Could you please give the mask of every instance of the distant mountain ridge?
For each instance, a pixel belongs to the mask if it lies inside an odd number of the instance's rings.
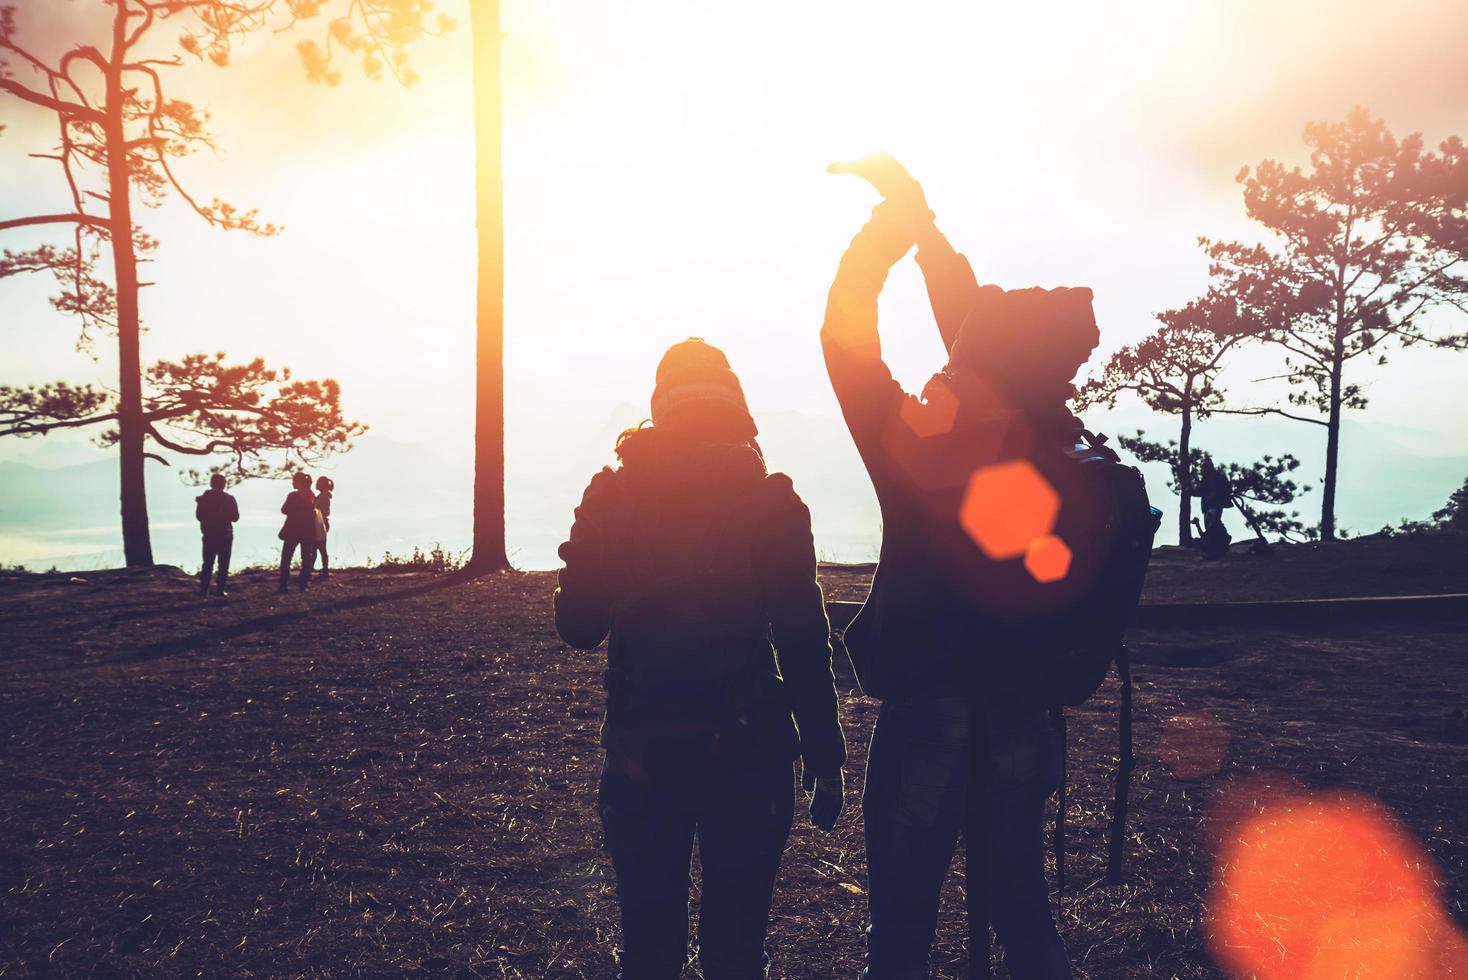
[[[419,444],[370,433],[353,450],[320,469],[336,480],[332,544],[334,561],[354,564],[439,543],[455,553],[469,547],[471,522],[472,446],[442,433]],[[100,449],[84,462],[68,462],[89,450],[60,443],[55,451],[30,454],[35,461],[0,461],[0,563],[85,568],[120,565],[115,460]],[[771,469],[787,471],[812,511],[817,549],[823,559],[850,562],[874,560],[880,538],[880,514],[863,468],[841,420],[796,412],[773,412],[762,416],[760,441]],[[533,420],[512,420],[507,498],[510,551],[517,568],[557,568],[556,548],[565,536],[585,485],[598,469],[612,462],[616,435],[643,417],[638,407],[623,403],[598,426],[575,429],[568,439],[531,439]],[[1343,426],[1344,461],[1340,522],[1355,533],[1367,533],[1405,517],[1422,517],[1439,507],[1468,474],[1468,447],[1419,430],[1352,419]],[[1294,451],[1301,457],[1300,482],[1319,486],[1315,430],[1285,421],[1216,417],[1197,429],[1196,443],[1225,460],[1243,462],[1268,452]],[[182,485],[171,470],[149,463],[148,490],[155,554],[160,562],[196,568],[198,544],[192,504],[200,489]],[[234,488],[244,516],[237,534],[237,564],[276,561],[280,503],[288,489],[282,481],[252,481]],[[1141,412],[1097,413],[1087,421],[1114,436],[1145,428],[1153,437],[1168,437],[1171,421]],[[1172,516],[1177,502],[1165,489],[1166,473],[1160,465],[1145,466],[1153,501]],[[1314,492],[1297,504],[1305,519],[1313,521],[1319,500]],[[1171,541],[1172,524],[1165,520],[1163,542]]]

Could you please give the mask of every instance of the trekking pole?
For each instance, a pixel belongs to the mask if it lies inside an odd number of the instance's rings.
[[[1066,818],[1068,771],[1067,725],[1063,706],[1057,706],[1052,709],[1052,723],[1058,734],[1060,745],[1060,771],[1057,795],[1057,806],[1054,829],[1053,842],[1057,882],[1057,899],[1062,902],[1065,894],[1066,878],[1065,832]]]
[[[1110,885],[1120,884],[1128,804],[1129,782],[1134,764],[1132,748],[1132,687],[1128,651],[1124,644],[1117,651],[1116,662],[1120,687],[1119,757],[1116,778],[1116,791],[1111,825],[1109,829],[1109,856],[1106,883]]]

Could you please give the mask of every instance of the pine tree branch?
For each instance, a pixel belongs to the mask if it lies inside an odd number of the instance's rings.
[[[101,125],[104,120],[103,114],[88,106],[43,94],[27,87],[11,79],[0,78],[0,92],[7,92],[26,102],[48,109],[59,114],[77,117]]]
[[[1245,415],[1266,415],[1270,414],[1277,415],[1293,420],[1323,426],[1329,426],[1326,420],[1295,415],[1273,407],[1264,407],[1262,408],[1228,409],[1221,408],[1217,409],[1210,409],[1210,413]]]
[[[40,423],[19,419],[0,427],[0,437],[11,436],[43,435],[53,430],[83,427],[118,420],[120,413],[113,412],[93,416]]]
[[[188,455],[209,455],[219,448],[223,448],[239,453],[240,449],[236,443],[227,440],[213,439],[201,447],[194,447],[175,442],[162,435],[156,427],[150,423],[146,425],[148,434],[161,445],[172,451]]]
[[[156,15],[154,7],[147,3],[139,4],[142,21],[127,37],[124,46],[124,50],[130,49],[136,45],[153,25]]]
[[[62,214],[40,215],[0,221],[0,231],[12,228],[38,225],[72,223],[104,229],[110,228],[110,223],[100,217],[82,213]]]

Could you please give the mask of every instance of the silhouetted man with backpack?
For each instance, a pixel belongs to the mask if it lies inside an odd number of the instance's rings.
[[[863,690],[883,703],[870,748],[863,807],[870,883],[867,975],[874,980],[926,977],[943,881],[960,833],[967,839],[972,971],[987,976],[987,925],[992,922],[1015,980],[1070,977],[1064,944],[1054,926],[1044,871],[1043,809],[1061,776],[1063,746],[1058,709],[1093,694],[1117,654],[1126,610],[1136,604],[1155,522],[1138,474],[1101,445],[1066,408],[1073,376],[1099,340],[1088,289],[1008,290],[978,284],[967,261],[938,233],[920,187],[893,158],[882,155],[831,168],[869,179],[886,197],[846,251],[831,290],[821,337],[828,371],[850,431],[874,484],[884,521],[881,554],[869,597],[845,636]],[[881,358],[876,303],[888,270],[915,245],[949,363],[917,399],[902,390]]]
[[[227,596],[227,581],[232,548],[233,524],[239,520],[239,511],[235,498],[225,491],[226,480],[222,474],[215,473],[210,479],[210,488],[196,498],[196,518],[200,525],[202,540],[202,563],[199,588],[201,595],[207,595],[216,560],[218,565],[216,595]]]

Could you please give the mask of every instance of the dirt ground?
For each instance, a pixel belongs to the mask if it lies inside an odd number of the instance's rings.
[[[265,573],[240,575],[227,601],[197,599],[187,578],[167,570],[0,577],[0,977],[117,975],[609,977],[617,934],[615,894],[593,807],[603,654],[570,651],[553,634],[549,574],[461,575],[347,570],[305,595],[276,596]],[[1061,924],[1080,977],[1212,977],[1199,922],[1211,871],[1199,823],[1232,777],[1263,771],[1371,794],[1396,813],[1436,861],[1451,913],[1468,922],[1468,727],[1462,711],[1468,676],[1468,624],[1436,622],[1301,633],[1275,629],[1153,630],[1136,634],[1137,752],[1127,884],[1101,886],[1115,744],[1114,688],[1071,715],[1070,878]],[[875,703],[848,689],[841,704],[851,751],[848,809],[829,836],[798,822],[784,865],[770,939],[773,977],[858,976],[866,888],[858,800]],[[1161,553],[1149,589],[1150,601],[1468,590],[1461,544],[1358,542],[1204,565],[1187,553]],[[1158,756],[1166,720],[1202,711],[1228,735],[1220,772],[1182,780]],[[934,964],[939,977],[963,975],[962,879],[951,876]],[[827,569],[832,595],[858,599],[864,570]]]

